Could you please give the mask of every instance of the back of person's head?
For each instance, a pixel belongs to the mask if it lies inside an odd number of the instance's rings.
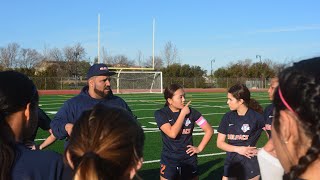
[[[74,179],[78,180],[89,179],[130,179],[141,166],[142,162],[144,141],[144,134],[142,128],[132,114],[123,109],[113,107],[109,107],[101,105],[97,105],[91,110],[85,111],[80,118],[74,125],[70,138],[69,144],[65,154],[69,163],[74,170]]]
[[[0,160],[1,164],[0,169],[0,179],[10,179],[11,175],[10,175],[15,156],[14,146],[15,142],[15,135],[9,125],[7,121],[14,121],[18,119],[12,119],[11,115],[26,108],[29,103],[30,109],[36,110],[37,105],[39,97],[35,86],[31,80],[26,76],[18,72],[12,71],[4,71],[0,73]],[[35,130],[35,127],[29,127],[28,131],[24,129],[22,132],[31,132],[27,135],[31,135],[30,133]],[[36,122],[33,123],[28,125],[35,125]]]
[[[269,99],[272,100],[273,100],[273,95],[275,90],[279,83],[278,77],[274,77],[270,79],[270,83],[268,91]]]
[[[295,179],[301,175],[308,167],[312,163],[319,158],[320,152],[320,79],[320,57],[301,61],[285,69],[279,75],[279,85],[274,94],[275,116],[273,121],[273,128],[278,135],[280,132],[280,111],[284,111],[286,110],[292,114],[298,122],[300,130],[298,134],[299,138],[295,144],[297,152],[304,148],[303,144],[310,144],[305,154],[299,158],[298,164],[292,164],[289,175],[289,179]],[[307,137],[307,142],[303,142],[302,136]]]
[[[228,93],[232,94],[233,97],[239,101],[241,98],[243,101],[245,106],[254,110],[260,113],[264,112],[263,111],[263,109],[261,106],[255,99],[251,98],[251,95],[249,89],[245,86],[247,85],[241,84],[236,84],[229,88]]]
[[[167,86],[164,91],[164,97],[166,100],[165,106],[168,106],[169,104],[168,99],[173,97],[175,92],[180,89],[184,89],[183,88],[181,85],[177,84],[172,84],[168,86]]]

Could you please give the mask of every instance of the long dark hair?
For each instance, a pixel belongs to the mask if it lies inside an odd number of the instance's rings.
[[[297,165],[292,166],[287,178],[290,179],[296,179],[303,173],[312,162],[319,158],[320,150],[320,101],[320,59],[318,56],[317,58],[307,59],[294,64],[294,65],[283,70],[279,75],[279,85],[274,94],[275,115],[274,120],[273,127],[278,134],[280,125],[279,119],[281,110],[290,109],[295,113],[307,137],[309,137],[311,141],[311,145],[304,156],[301,157]],[[285,101],[285,103],[281,99],[280,94]]]
[[[18,72],[12,71],[4,71],[0,73],[0,160],[1,164],[0,169],[0,179],[3,180],[7,179],[11,179],[11,170],[14,163],[15,155],[14,145],[15,143],[15,138],[13,133],[11,129],[6,120],[8,116],[21,110],[26,107],[29,102],[30,104],[30,109],[35,108],[37,104],[39,99],[37,91],[35,86],[33,82],[26,76]]]
[[[251,98],[251,96],[250,92],[247,87],[243,84],[236,84],[229,88],[228,93],[232,94],[234,98],[236,98],[238,100],[243,99],[245,106],[254,110],[257,112],[261,113],[263,112],[263,108],[262,107],[255,99]]]
[[[165,106],[169,106],[169,104],[168,99],[173,97],[174,94],[177,90],[182,89],[184,88],[180,85],[178,84],[172,84],[168,86],[167,86],[164,91],[164,97],[166,101]]]
[[[68,152],[74,166],[75,180],[84,179],[126,179],[128,175],[128,168],[135,168],[143,156],[144,136],[143,130],[135,118],[127,111],[123,109],[112,107],[110,107],[98,104],[91,110],[84,112],[80,118],[74,125],[67,150],[64,152],[66,157]]]

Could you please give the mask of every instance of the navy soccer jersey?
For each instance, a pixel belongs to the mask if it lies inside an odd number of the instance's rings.
[[[191,156],[186,153],[187,147],[189,145],[193,145],[192,135],[195,124],[196,121],[203,117],[196,109],[190,108],[190,112],[185,118],[180,132],[175,139],[171,138],[161,131],[162,138],[163,144],[161,159],[162,162],[170,164],[172,166],[180,166],[183,160],[187,160],[194,159],[196,162],[196,155]],[[180,113],[181,112],[172,112],[170,108],[167,106],[155,112],[155,118],[158,126],[160,130],[160,128],[163,124],[168,123],[172,126],[176,121]]]
[[[275,105],[271,104],[267,106],[264,111],[265,128],[266,132],[267,132],[269,137],[271,137],[271,128],[273,117],[273,112],[274,106]]]
[[[265,125],[264,120],[262,115],[255,111],[249,108],[245,115],[243,116],[239,116],[237,112],[238,111],[231,111],[225,114],[222,119],[219,126],[218,131],[219,133],[224,134],[228,137],[225,138],[227,138],[228,144],[236,146],[255,146],[258,140]]]

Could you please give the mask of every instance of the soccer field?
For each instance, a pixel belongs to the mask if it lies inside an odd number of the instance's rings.
[[[121,94],[120,96],[126,101],[134,113],[137,117],[143,128],[145,133],[144,162],[142,169],[138,173],[141,178],[148,180],[159,179],[159,162],[162,145],[161,136],[153,115],[155,110],[162,108],[165,102],[162,94]],[[204,151],[198,154],[198,162],[200,175],[200,179],[221,179],[223,168],[225,153],[216,147],[216,130],[222,117],[229,109],[226,103],[226,93],[186,93],[186,101],[192,100],[191,106],[199,111],[205,117],[215,130],[215,133]],[[40,107],[52,118],[67,99],[73,97],[73,95],[42,95],[40,98]],[[270,103],[267,93],[258,92],[260,93],[252,93],[252,98],[254,98],[264,107]],[[198,145],[203,136],[202,130],[196,126],[193,135],[194,145]],[[47,148],[63,154],[63,141],[56,141],[55,143]],[[38,130],[37,138],[39,144],[48,134],[40,129]],[[267,138],[264,132],[259,141],[257,147],[262,147]]]

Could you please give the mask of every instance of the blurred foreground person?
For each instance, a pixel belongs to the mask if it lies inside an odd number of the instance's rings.
[[[267,133],[269,139],[262,149],[260,149],[257,155],[260,169],[261,177],[264,180],[281,180],[284,173],[284,171],[281,165],[279,160],[277,158],[272,139],[271,138],[271,132],[272,126],[274,105],[272,103],[266,107],[264,111],[265,126],[265,130]],[[272,102],[274,93],[279,83],[277,77],[270,79],[270,86],[268,90],[268,91],[269,98]]]
[[[94,106],[92,110],[88,110],[83,112],[79,120],[75,122],[68,146],[65,152],[65,156],[71,168],[74,169],[74,180],[95,180],[99,179],[118,180],[126,180],[133,179],[137,171],[141,168],[143,159],[144,134],[141,127],[133,115],[125,109],[107,106],[100,104]]]
[[[298,62],[282,71],[279,75],[279,85],[274,94],[274,103],[275,109],[274,114],[274,118],[272,126],[272,138],[275,148],[277,156],[285,171],[284,179],[306,179],[310,180],[315,179],[319,179],[320,175],[320,161],[319,157],[320,151],[320,72],[320,57],[317,58],[309,59]]]
[[[58,153],[47,151],[31,150],[26,147],[23,140],[30,139],[36,130],[38,122],[37,112],[39,96],[36,88],[32,81],[25,75],[14,71],[4,71],[0,73],[0,153],[0,180],[17,179],[17,180],[26,179],[38,180],[43,179],[62,179],[64,167],[62,156]]]

